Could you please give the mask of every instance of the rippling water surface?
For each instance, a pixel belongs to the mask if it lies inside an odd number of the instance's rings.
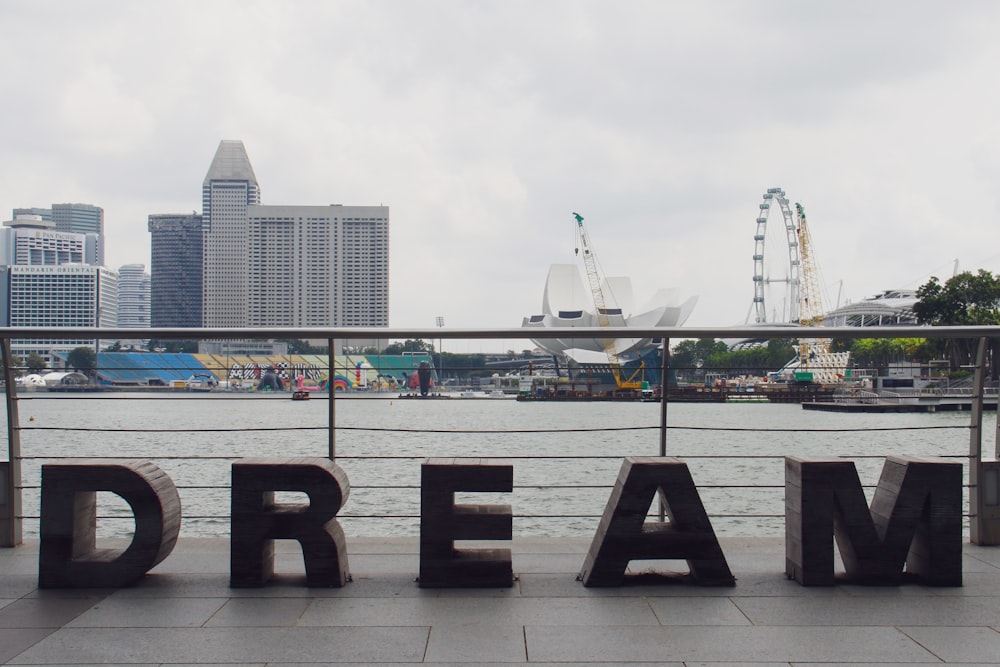
[[[516,535],[565,535],[593,533],[624,456],[658,455],[660,406],[654,403],[523,403],[510,400],[420,400],[395,398],[336,399],[336,455],[351,481],[350,496],[342,512],[345,532],[360,536],[418,534],[420,462],[427,457],[508,457],[515,467],[513,494],[463,496],[462,501],[511,503]],[[181,491],[184,518],[181,536],[228,536],[230,463],[239,457],[327,456],[328,444],[326,396],[296,403],[284,397],[244,397],[232,394],[179,395],[119,394],[68,395],[36,394],[20,399],[25,492],[24,513],[37,518],[39,470],[49,457],[88,456],[150,459],[167,471]],[[876,484],[884,455],[964,456],[969,450],[969,413],[905,414],[847,414],[807,411],[797,404],[669,404],[666,454],[686,459],[718,533],[728,535],[782,535],[784,455],[855,457],[863,484]],[[127,534],[132,528],[127,508],[110,494],[101,494],[101,535]],[[992,453],[995,415],[986,415],[986,450]],[[37,519],[26,520],[25,535],[37,536]]]

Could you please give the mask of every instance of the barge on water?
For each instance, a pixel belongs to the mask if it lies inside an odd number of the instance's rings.
[[[714,386],[684,385],[668,387],[666,398],[667,402],[688,403],[748,403],[752,402],[789,403],[803,403],[831,399],[836,388],[830,385],[769,383],[752,387],[731,385]],[[583,388],[553,385],[530,391],[520,390],[516,400],[528,402],[541,401],[569,402],[574,401],[634,401],[657,402],[661,400],[661,391],[659,387],[643,390],[623,390],[596,386]]]

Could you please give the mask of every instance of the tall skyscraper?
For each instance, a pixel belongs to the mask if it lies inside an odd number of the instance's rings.
[[[93,264],[90,260],[96,256],[97,234],[85,234],[56,231],[54,222],[44,220],[38,215],[19,214],[12,221],[5,221],[0,229],[0,265],[18,265],[31,266],[73,264]]]
[[[153,327],[201,327],[203,322],[203,279],[204,271],[202,215],[192,214],[156,214],[148,216],[148,228],[151,235],[151,253],[150,322]]]
[[[152,326],[256,327],[275,326],[388,326],[389,209],[383,206],[268,206],[260,204],[260,188],[242,141],[223,140],[219,145],[202,187],[201,247],[192,231],[196,216],[149,216],[152,238]],[[200,321],[187,318],[193,298],[189,296],[198,280],[201,286]],[[191,269],[194,255],[201,253],[201,274]],[[186,299],[184,303],[168,300],[175,297]]]
[[[204,243],[203,324],[209,327],[242,327],[248,324],[248,239],[247,206],[260,204],[260,190],[242,141],[222,140],[203,183],[202,191]]]
[[[104,247],[104,208],[88,204],[72,203],[53,204],[51,208],[14,208],[13,213],[14,218],[25,215],[37,215],[45,221],[55,222],[55,231],[85,234],[93,234],[95,241],[92,245],[89,256],[85,258],[84,262],[92,265],[103,265],[105,260]]]
[[[33,207],[31,208],[17,208],[13,209],[13,216],[15,219],[22,216],[37,216],[46,221],[52,221],[52,208],[41,208]]]
[[[117,323],[118,327],[139,328],[148,328],[150,324],[150,275],[146,273],[144,264],[129,264],[119,267],[118,274],[118,306]]]
[[[247,207],[249,250],[249,262],[244,275],[249,277],[248,304],[248,326],[257,327],[279,326],[388,326],[388,309],[389,209],[383,206],[275,206],[262,205]]]

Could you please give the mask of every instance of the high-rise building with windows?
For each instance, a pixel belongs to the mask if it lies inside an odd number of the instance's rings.
[[[90,260],[96,257],[97,234],[92,233],[84,234],[60,231],[55,231],[55,222],[43,220],[38,214],[20,214],[10,221],[5,221],[0,229],[0,265],[29,265],[34,266],[72,264],[93,264]]]
[[[117,326],[128,328],[148,328],[151,322],[150,313],[150,276],[145,270],[145,264],[127,264],[118,268],[118,305]]]
[[[203,266],[203,324],[209,327],[242,327],[248,324],[249,279],[247,274],[249,255],[247,206],[260,204],[260,189],[242,141],[222,140],[202,184],[202,219],[204,235]]]
[[[56,231],[83,234],[93,234],[96,241],[90,249],[90,254],[83,262],[93,265],[103,265],[105,257],[104,250],[104,208],[88,204],[76,203],[64,203],[54,204],[49,209],[39,208],[15,208],[12,213],[15,219],[23,215],[38,215],[42,220],[54,222]]]
[[[59,266],[8,266],[0,275],[0,299],[7,326],[16,327],[116,327],[118,312],[118,277],[116,272],[100,266],[63,265]],[[24,359],[34,351],[50,361],[52,352],[67,353],[76,347],[95,345],[93,340],[16,340],[12,340],[12,353]]]
[[[383,206],[273,206],[260,204],[260,189],[242,141],[221,141],[203,184],[203,325],[212,327],[317,326],[388,326],[388,311],[389,209]],[[156,287],[159,271],[154,257],[154,326],[158,326],[156,318]]]
[[[389,210],[383,206],[276,206],[260,205],[247,207],[249,250],[249,261],[246,272],[250,282],[248,293],[248,326],[257,327],[279,326],[388,326],[388,240]]]
[[[203,246],[202,215],[192,214],[156,214],[148,216],[148,229],[151,235],[151,245],[150,322],[152,327],[200,327],[203,323]]]

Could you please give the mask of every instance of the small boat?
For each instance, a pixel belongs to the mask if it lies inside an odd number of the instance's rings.
[[[320,389],[320,387],[315,385],[306,385],[304,375],[298,375],[296,380],[297,384],[296,388],[292,393],[292,400],[310,400],[310,391],[316,391]]]

